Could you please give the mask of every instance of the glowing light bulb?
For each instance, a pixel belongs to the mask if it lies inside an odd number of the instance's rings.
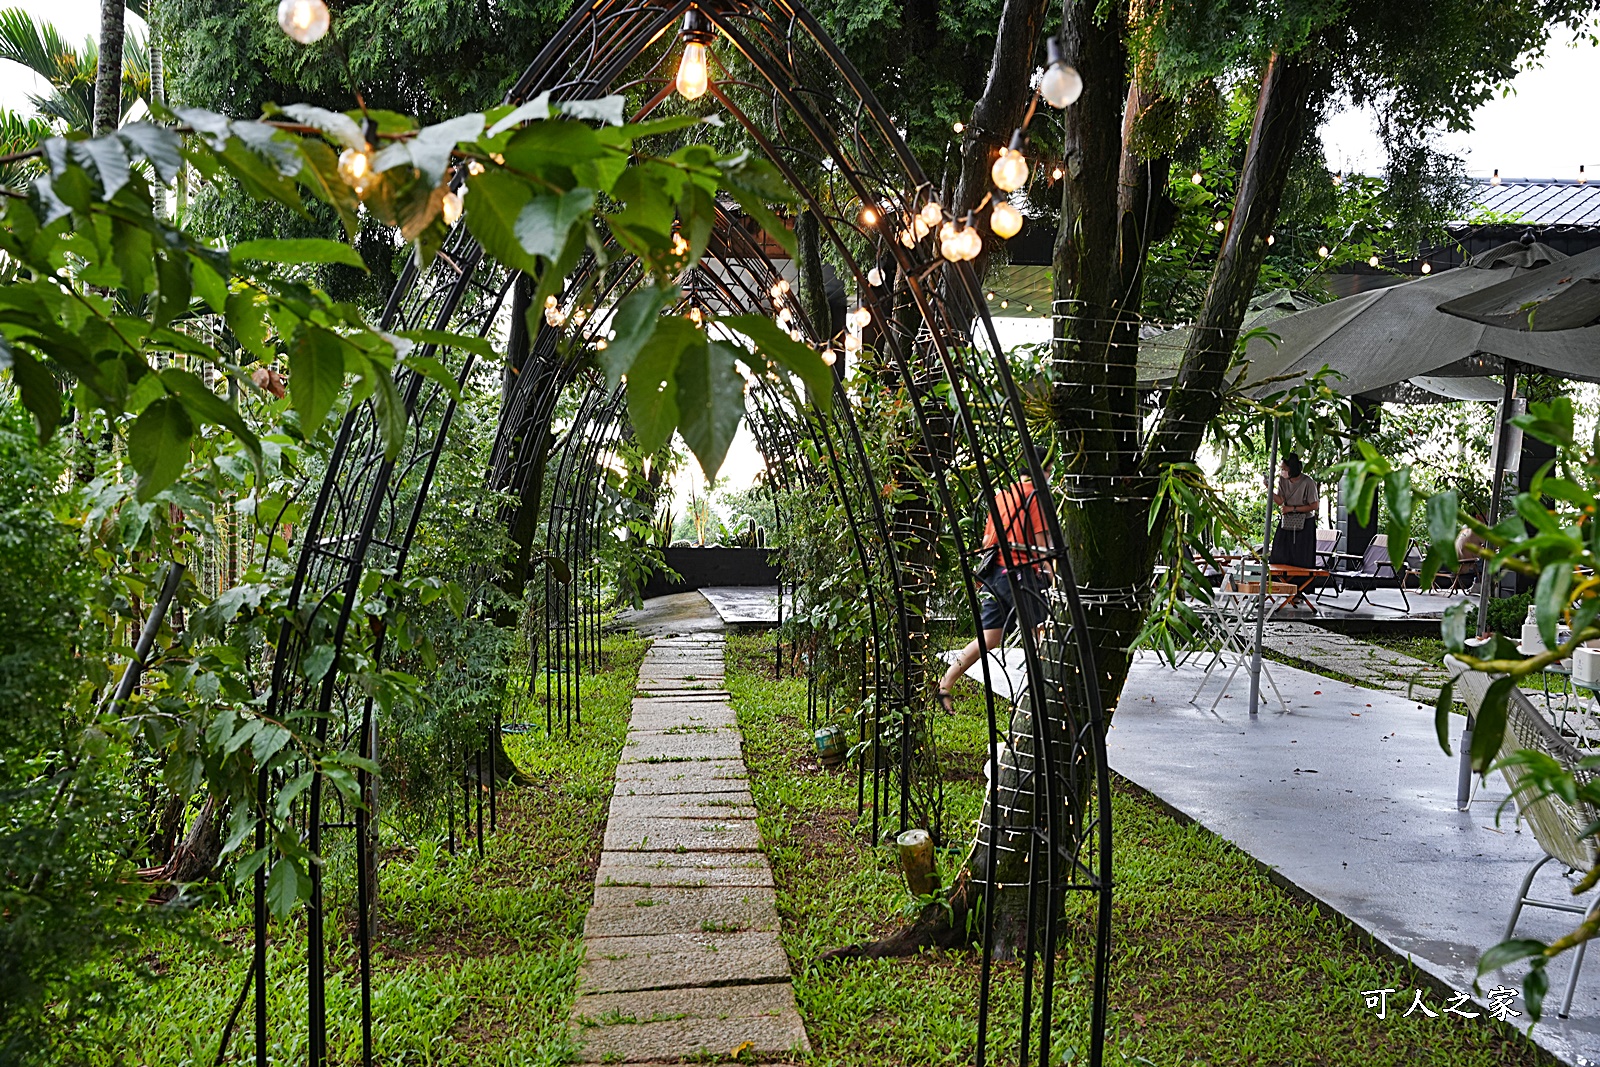
[[[298,43],[308,45],[320,40],[328,32],[330,21],[330,12],[324,0],[281,0],[277,10],[277,17],[280,26],[286,34]]]
[[[447,226],[453,226],[461,217],[463,210],[463,199],[460,193],[452,190],[445,193],[442,199],[441,208],[441,213],[443,220]]]
[[[672,248],[674,254],[680,257],[685,256],[690,250],[690,245],[683,237],[681,233],[673,233]]]
[[[777,284],[781,293],[787,294],[791,289],[789,281],[785,278],[780,278]]]
[[[1003,239],[1008,239],[1016,235],[1022,227],[1024,220],[1020,212],[1009,201],[1001,200],[995,203],[991,209],[990,226],[995,235]]]
[[[953,236],[951,238],[941,241],[940,248],[941,256],[949,262],[956,262],[962,260],[964,245],[960,240]]]
[[[1368,265],[1372,267],[1377,267],[1379,264],[1379,257],[1375,255],[1369,257],[1368,261]]]
[[[880,287],[883,283],[883,274],[879,267],[875,266],[869,270],[867,277],[868,284],[873,287]]]
[[[915,236],[911,230],[906,230],[901,232],[900,237],[900,243],[908,249],[913,248],[917,240],[917,236]]]
[[[991,177],[996,187],[1006,192],[1013,192],[1023,187],[1028,180],[1029,170],[1025,157],[1017,147],[1009,147],[1001,152],[991,168]]]
[[[1001,300],[1000,305],[1003,309],[1009,307],[1009,300]]]
[[[1275,235],[1269,234],[1266,239],[1266,243],[1269,247],[1275,244]]]
[[[1064,175],[1064,170],[1058,166],[1051,171],[1051,177],[1053,181],[1059,181]]]
[[[982,237],[974,226],[968,226],[957,236],[957,240],[960,244],[960,259],[968,261],[974,259],[982,250]]]
[[[959,135],[963,133],[966,128],[964,122],[957,121],[952,125],[953,132]]]
[[[1496,167],[1493,171],[1490,184],[1497,186],[1501,184],[1501,181],[1498,169]]]
[[[1084,87],[1082,77],[1076,69],[1065,62],[1061,54],[1059,42],[1054,38],[1050,38],[1047,45],[1047,68],[1039,88],[1040,96],[1050,105],[1058,109],[1065,109],[1080,97]]]
[[[1327,258],[1330,254],[1330,249],[1324,245],[1318,247],[1318,254],[1320,258]]]
[[[1216,232],[1221,233],[1225,230],[1226,226],[1225,222],[1222,220],[1218,220],[1213,224],[1213,228]]]
[[[372,171],[372,153],[370,147],[365,146],[361,148],[347,148],[339,156],[337,169],[341,179],[355,191],[358,197],[364,197],[375,177]]]
[[[831,367],[836,363],[837,355],[830,346],[829,348],[824,348],[820,354],[822,360],[824,364]]]
[[[1196,185],[1199,185],[1203,183],[1203,174],[1197,170],[1191,174],[1191,182]]]
[[[485,170],[484,166],[478,160],[474,159],[468,161],[467,168],[469,174],[474,176],[481,175]]]
[[[676,85],[677,90],[684,99],[692,101],[705,94],[709,86],[709,75],[706,45],[698,42],[690,42],[685,45],[684,51],[677,74]]]
[[[863,306],[856,309],[853,313],[853,317],[856,325],[863,328],[870,324],[872,316],[870,311],[867,307]]]
[[[1421,266],[1421,273],[1426,275],[1431,273],[1431,263],[1425,262]]]
[[[867,206],[862,209],[860,217],[864,225],[871,226],[875,226],[878,220],[877,212],[870,206]]]
[[[862,342],[859,335],[847,333],[844,342],[844,349],[847,354],[857,353],[861,350]]]

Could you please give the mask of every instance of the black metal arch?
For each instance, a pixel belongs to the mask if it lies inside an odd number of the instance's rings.
[[[983,900],[984,937],[975,1060],[1051,1061],[1053,1040],[1077,1040],[1090,1063],[1100,1062],[1109,953],[1111,874],[1110,799],[1103,716],[1085,624],[1048,481],[1030,437],[1023,402],[969,266],[946,263],[910,220],[933,190],[871,91],[808,11],[780,0],[721,0],[698,4],[728,51],[729,74],[708,92],[790,180],[873,318],[865,342],[912,404],[918,433],[903,463],[930,495],[914,516],[886,509],[842,384],[828,413],[805,409],[771,381],[752,385],[752,426],[780,480],[830,487],[849,514],[856,561],[870,591],[872,687],[879,707],[904,716],[931,714],[932,694],[926,682],[929,568],[904,546],[943,538],[958,549],[970,616],[981,614],[972,578],[985,516],[1001,531],[998,550],[1016,606],[1024,692],[1002,709],[989,684],[990,787],[971,862]],[[495,265],[460,227],[432,268],[405,272],[383,316],[386,328],[431,326],[492,337],[509,318],[504,405],[489,477],[519,500],[503,517],[522,551],[520,581],[542,532],[546,553],[568,562],[572,582],[552,589],[547,567],[545,669],[575,696],[576,671],[597,646],[593,598],[578,587],[579,564],[593,535],[595,457],[624,431],[619,395],[590,372],[553,327],[529,336],[523,325],[529,285]],[[385,458],[372,406],[363,403],[346,416],[301,546],[291,597],[299,612],[279,641],[269,712],[314,717],[316,733],[377,758],[372,706],[337,668],[311,684],[298,671],[310,638],[342,647],[367,571],[402,572],[455,407],[448,391],[404,371],[398,383],[410,418],[400,458]],[[692,4],[594,0],[569,19],[506,97],[511,104],[548,90],[555,99],[587,99],[619,88],[643,93],[645,113],[669,94],[667,36]],[[334,810],[317,776],[298,811],[313,852],[324,855],[324,829],[349,827],[356,834],[363,1057],[371,1062],[370,815],[359,810],[348,824]],[[735,219],[721,218],[721,247],[696,277],[728,307],[772,313],[766,284],[780,275]],[[311,1063],[328,1058],[322,870],[315,867],[307,924],[308,1018]],[[1088,1000],[1064,1035],[1056,1015],[1055,950],[1069,939],[1087,943],[1093,974]],[[265,871],[256,881],[255,1036],[258,1064],[267,1058]],[[1013,1043],[991,1033],[990,990],[998,980],[1022,983]],[[1014,541],[1006,520],[1008,494],[1026,477],[1035,489],[1039,528]],[[555,405],[578,388],[578,413],[562,442],[554,438]],[[911,740],[901,741],[899,825],[908,826]],[[1024,961],[1016,978],[996,976],[990,954],[998,944]],[[640,276],[613,269],[599,301],[615,303]],[[476,371],[472,353],[437,352],[463,383]],[[791,317],[814,344],[834,339],[795,308]],[[1007,945],[1004,925],[1027,917],[1025,943]],[[1048,573],[1050,587],[1036,594],[1028,573]],[[878,829],[880,774],[875,759],[873,817]],[[817,465],[802,461],[799,440],[809,440]],[[581,267],[565,297],[584,290]],[[1076,925],[1071,936],[1059,926],[1068,913]],[[275,783],[262,775],[261,804]]]

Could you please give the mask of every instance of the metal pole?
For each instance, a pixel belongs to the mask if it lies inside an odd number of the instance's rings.
[[[106,715],[113,715],[131,697],[153,648],[157,636],[186,569],[184,564],[173,560],[167,566],[156,603],[152,606],[136,643],[133,657],[126,666],[106,707]]]
[[[1493,451],[1493,475],[1488,523],[1491,527],[1498,523],[1503,502],[1503,486],[1508,460],[1508,419],[1515,400],[1516,380],[1515,364],[1506,361],[1502,397],[1497,414]],[[1469,704],[1459,747],[1457,802],[1458,810],[1467,810],[1470,804],[1472,773],[1471,749],[1476,716]],[[1477,635],[1481,638],[1489,635],[1488,610],[1492,586],[1487,559],[1480,562]]]
[[[1270,580],[1270,570],[1268,562],[1270,556],[1272,521],[1272,491],[1277,461],[1277,446],[1276,421],[1273,417],[1268,423],[1269,461],[1266,474],[1267,489],[1260,580],[1258,585],[1257,615],[1250,677],[1249,712],[1252,717],[1256,716],[1259,699],[1266,598]]]

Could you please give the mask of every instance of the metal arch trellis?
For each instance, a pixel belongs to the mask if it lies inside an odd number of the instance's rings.
[[[776,0],[723,0],[698,6],[753,74],[751,82],[712,86],[711,97],[739,122],[797,189],[873,317],[869,345],[883,355],[912,400],[924,469],[935,498],[925,534],[955,541],[973,619],[981,613],[971,577],[979,547],[971,519],[988,514],[1006,528],[999,504],[1008,487],[1031,478],[1044,527],[1025,554],[1004,535],[998,544],[1019,617],[1025,691],[1001,719],[993,684],[986,686],[990,734],[989,792],[973,856],[984,926],[975,1062],[999,1058],[1009,1043],[991,1036],[992,948],[1008,902],[1025,897],[1026,928],[1014,1060],[1049,1062],[1057,1036],[1055,966],[1061,919],[1070,910],[1093,967],[1083,1052],[1100,1062],[1109,952],[1111,883],[1109,781],[1104,755],[1104,721],[1084,620],[1047,480],[1028,433],[1023,405],[970,267],[945,263],[908,229],[930,186],[871,92],[807,10]],[[368,572],[401,573],[455,406],[448,391],[405,371],[398,383],[410,420],[400,457],[385,457],[370,403],[359,404],[344,420],[310,521],[303,531],[291,600],[298,611],[280,636],[268,714],[309,718],[320,741],[332,737],[376,757],[373,706],[346,679],[340,662],[313,683],[300,671],[301,654],[313,643],[343,648]],[[909,707],[931,696],[912,689],[914,644],[902,594],[909,586],[842,390],[832,419],[800,419],[764,387],[756,390],[768,429],[809,434],[827,470],[792,471],[792,478],[829,480],[843,499],[881,509],[851,521],[860,565],[889,575],[893,602],[869,598],[875,638],[887,624],[896,665],[874,656],[875,687]],[[593,0],[567,22],[507,96],[513,104],[544,90],[559,100],[595,96],[622,84],[637,63],[662,66],[653,49],[691,4]],[[427,326],[491,333],[510,296],[513,323],[527,307],[515,277],[493,264],[459,227],[427,273],[407,269],[384,314],[384,327]],[[493,463],[494,484],[520,495],[507,522],[525,525],[538,516],[552,404],[579,371],[556,356],[554,331],[540,330],[507,393]],[[569,438],[552,490],[577,499],[567,518],[581,525],[585,509],[576,476],[620,430],[618,395],[588,385],[589,420]],[[313,1066],[328,1061],[322,866],[314,864],[306,924],[308,1051]],[[371,851],[356,847],[362,1060],[371,1063]],[[256,939],[253,967],[256,1062],[268,1062],[266,872],[255,875]],[[359,847],[369,840],[371,812],[327,818],[322,776],[316,772],[299,811],[311,850],[323,857],[324,830],[352,829]],[[1030,599],[1018,576],[1031,566],[1048,568],[1053,583],[1044,596]],[[592,624],[570,624],[571,664],[593,647]],[[557,535],[553,516],[546,531],[562,554],[581,551],[577,527]],[[464,383],[475,368],[470,352],[440,352]],[[759,122],[738,101],[764,92],[772,115]],[[892,277],[874,285],[860,249]],[[258,793],[263,810],[275,783],[263,774]],[[743,293],[743,308],[771,310]],[[877,213],[871,225],[859,220],[861,206]]]

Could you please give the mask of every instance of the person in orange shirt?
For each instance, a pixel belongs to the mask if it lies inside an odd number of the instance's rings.
[[[1036,624],[1044,619],[1046,611],[1043,591],[1053,577],[1045,556],[1053,547],[1051,536],[1043,517],[1041,501],[1030,477],[1024,477],[996,495],[994,508],[986,523],[982,546],[985,558],[992,557],[992,562],[978,571],[981,639],[975,639],[958,652],[939,684],[938,699],[947,712],[953,708],[952,687],[978,660],[983,651],[998,648],[1005,634],[1016,628],[1019,616],[1012,578],[1026,602],[1026,614]],[[996,511],[1005,534],[1011,569],[1007,570],[1007,550],[1000,549],[997,537]],[[1048,478],[1050,468],[1047,458],[1039,463]]]

